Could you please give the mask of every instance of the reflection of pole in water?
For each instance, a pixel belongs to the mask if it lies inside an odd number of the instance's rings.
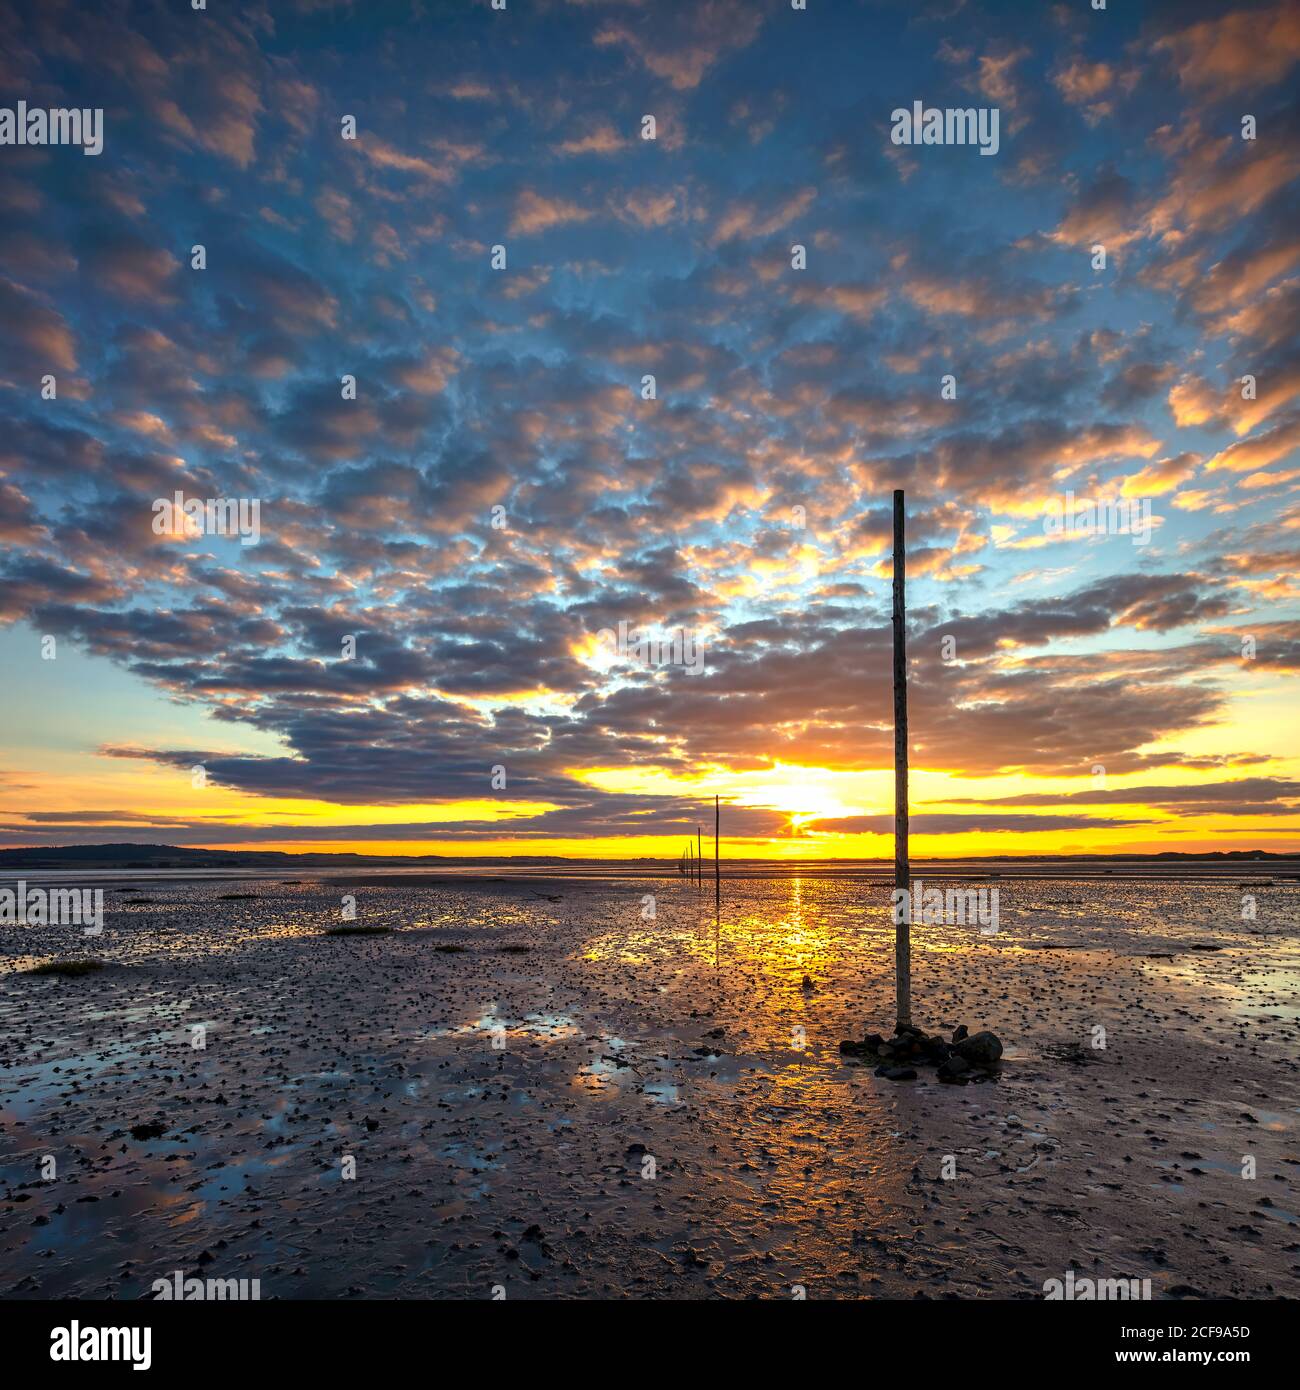
[[[715,793],[715,969],[719,963],[720,917],[720,806],[718,795]]]
[[[720,909],[720,864],[719,841],[720,811],[719,798],[715,793],[715,908]]]

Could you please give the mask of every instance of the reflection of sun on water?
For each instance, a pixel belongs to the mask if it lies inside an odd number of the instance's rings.
[[[803,895],[803,882],[801,877],[794,877],[790,882],[790,904],[788,924],[789,932],[788,945],[802,944],[804,935]]]

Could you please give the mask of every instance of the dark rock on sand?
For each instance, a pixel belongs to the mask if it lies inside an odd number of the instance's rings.
[[[972,1036],[964,1024],[954,1030],[952,1043],[947,1042],[940,1034],[928,1034],[917,1025],[896,1023],[894,1036],[886,1040],[876,1033],[868,1033],[861,1042],[846,1039],[839,1044],[841,1056],[856,1058],[878,1058],[881,1064],[875,1069],[875,1075],[892,1080],[915,1079],[916,1073],[911,1063],[936,1066],[940,1081],[957,1084],[992,1079],[1003,1050],[1001,1042],[992,1032],[983,1031]]]
[[[998,1062],[1004,1052],[1001,1042],[993,1032],[984,1031],[962,1039],[954,1045],[954,1051],[968,1062],[984,1066],[990,1066]]]

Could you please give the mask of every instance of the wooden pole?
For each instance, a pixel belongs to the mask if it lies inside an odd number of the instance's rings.
[[[697,852],[696,856],[697,864],[697,881],[702,887],[702,844],[701,827],[697,823]]]
[[[893,573],[892,600],[894,737],[895,779],[895,889],[910,891],[910,873],[908,839],[908,751],[904,491],[898,488],[893,494]],[[910,1024],[910,927],[897,907],[895,913],[896,993],[896,1014],[898,1024]]]
[[[715,909],[720,909],[720,865],[719,842],[720,812],[719,798],[715,793]]]

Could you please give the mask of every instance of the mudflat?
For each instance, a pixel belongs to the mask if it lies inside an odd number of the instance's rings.
[[[725,883],[717,918],[712,890],[660,878],[423,886],[396,881],[349,888],[324,880],[160,884],[111,892],[101,937],[10,927],[0,940],[0,1293],[10,1296],[141,1298],[175,1276],[259,1281],[260,1297],[539,1298],[1043,1298],[1054,1280],[1149,1279],[1152,1297],[1265,1298],[1300,1294],[1298,999],[1300,884],[1256,886],[1257,916],[1244,921],[1238,883],[1002,881],[998,930],[922,924],[913,928],[913,1018],[930,1031],[993,1029],[1006,1048],[995,1080],[966,1085],[890,1080],[838,1052],[841,1039],[892,1031],[892,926],[886,886],[787,876]],[[98,957],[104,969],[70,977],[21,973],[42,961]],[[392,931],[338,936],[343,893],[356,897],[356,924]]]

